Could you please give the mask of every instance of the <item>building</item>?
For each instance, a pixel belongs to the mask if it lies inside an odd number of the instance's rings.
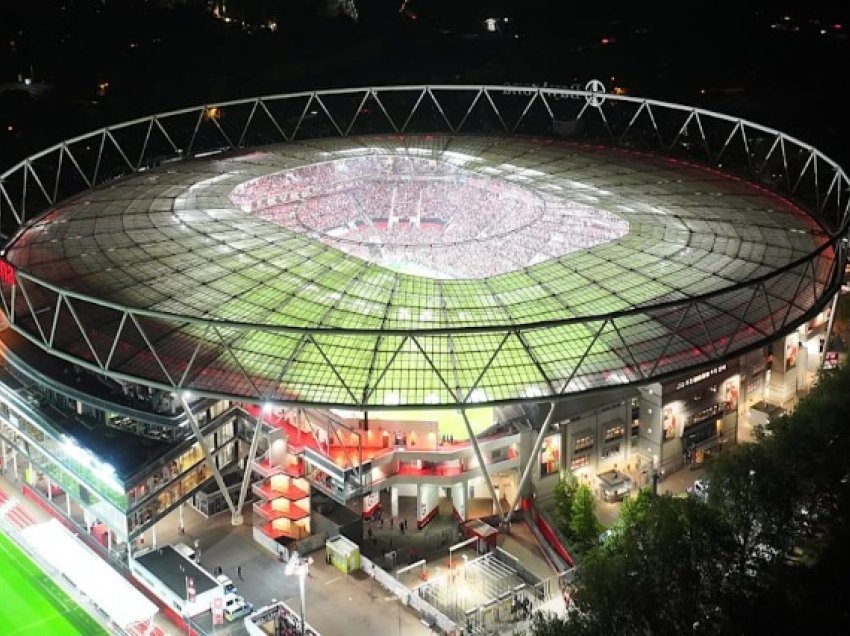
[[[774,130],[699,109],[595,92],[503,87],[390,87],[281,95],[167,113],[94,132],[34,155],[1,176],[0,219],[9,236],[0,261],[0,297],[3,311],[0,425],[3,467],[41,496],[121,555],[133,553],[162,517],[192,501],[210,514],[227,508],[238,525],[250,497],[255,539],[273,551],[331,530],[359,539],[363,519],[381,505],[396,515],[399,497],[414,497],[420,528],[449,500],[459,521],[489,513],[507,516],[523,497],[547,495],[561,471],[574,470],[589,481],[606,470],[626,470],[638,482],[704,459],[736,439],[748,406],[759,400],[785,404],[813,380],[846,259],[846,174],[819,151]]]

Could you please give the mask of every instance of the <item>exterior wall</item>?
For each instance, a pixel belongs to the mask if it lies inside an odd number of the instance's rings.
[[[186,439],[177,442],[167,454],[153,461],[124,482],[108,470],[108,466],[93,453],[68,440],[68,436],[52,424],[47,414],[51,407],[42,408],[41,400],[49,399],[42,393],[18,392],[0,381],[0,435],[8,452],[14,451],[21,478],[34,487],[43,477],[60,487],[90,516],[106,523],[120,541],[131,540],[172,510],[212,477],[212,473],[206,465],[199,444]],[[199,414],[207,441],[220,469],[232,465],[238,460],[237,415],[226,402],[210,402],[207,408]],[[66,405],[80,416],[104,426],[115,412],[102,410],[69,397]],[[54,403],[58,396],[55,387],[50,389],[50,402]],[[26,463],[32,464],[34,470],[28,470]]]

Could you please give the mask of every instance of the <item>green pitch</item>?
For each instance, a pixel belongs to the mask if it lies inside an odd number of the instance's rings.
[[[2,595],[0,602],[0,634],[7,636],[32,636],[45,635],[56,636],[75,635],[93,636],[106,634],[103,628],[81,607],[68,596],[54,581],[50,579],[12,542],[0,532],[0,588]]]

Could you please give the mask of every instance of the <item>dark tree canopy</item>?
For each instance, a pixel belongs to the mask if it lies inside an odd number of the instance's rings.
[[[850,606],[845,597],[850,585],[850,530],[847,517],[850,501],[850,367],[846,366],[823,374],[814,389],[799,404],[793,413],[772,421],[757,444],[743,444],[721,455],[708,469],[709,495],[707,504],[693,498],[659,496],[645,490],[623,504],[619,519],[606,543],[589,551],[581,564],[573,607],[566,617],[539,616],[532,627],[537,636],[599,634],[723,634],[786,633],[823,629],[844,631],[850,623]]]

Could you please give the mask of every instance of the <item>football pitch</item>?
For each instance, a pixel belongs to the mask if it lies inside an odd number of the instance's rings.
[[[105,630],[81,607],[74,601],[7,537],[0,532],[0,634],[7,636],[35,636],[40,635],[61,636],[72,635],[97,636],[106,634]]]

